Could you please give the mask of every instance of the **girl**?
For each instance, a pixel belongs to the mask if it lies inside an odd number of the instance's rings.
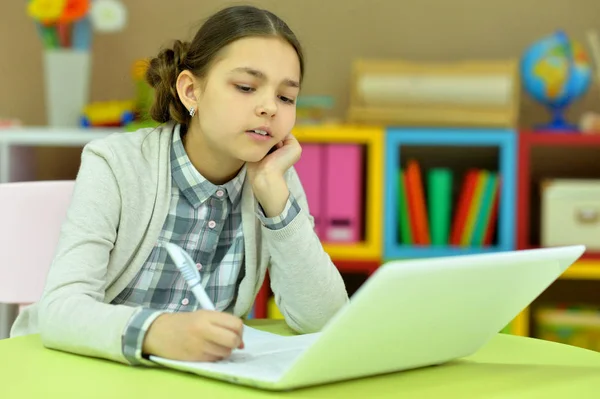
[[[161,127],[113,135],[85,146],[71,204],[41,301],[23,311],[13,327],[12,336],[39,332],[46,347],[138,365],[150,364],[146,359],[150,354],[178,360],[213,361],[227,357],[233,349],[242,347],[242,318],[248,314],[268,268],[276,301],[290,327],[301,333],[318,331],[348,300],[343,280],[315,234],[304,191],[292,165],[300,158],[301,146],[291,133],[295,120],[295,105],[304,72],[303,53],[295,36],[281,19],[267,11],[248,6],[236,6],[220,11],[207,20],[190,43],[176,42],[172,49],[163,50],[150,62],[146,77],[156,92],[151,114]],[[196,262],[205,288],[217,311],[202,310],[161,244],[168,241],[182,246]]]

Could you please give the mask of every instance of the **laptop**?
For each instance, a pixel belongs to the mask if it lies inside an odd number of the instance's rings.
[[[245,349],[235,350],[229,358],[215,362],[191,362],[177,361],[151,356],[151,360],[163,366],[203,376],[268,390],[286,390],[430,366],[439,365],[471,355],[476,352],[508,324],[585,252],[585,246],[560,247],[412,260],[392,261],[383,264],[359,289],[345,306],[317,333],[286,337],[259,331],[246,326],[244,331]]]

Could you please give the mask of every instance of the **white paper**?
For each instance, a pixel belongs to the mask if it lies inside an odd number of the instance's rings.
[[[288,337],[277,334],[267,332],[254,328],[248,326],[244,326],[243,335],[243,339],[245,343],[253,343],[253,344],[281,339],[285,340]]]
[[[243,336],[245,347],[240,350],[234,350],[229,358],[215,362],[194,362],[178,361],[151,356],[150,360],[165,366],[200,374],[204,371],[231,376],[273,382],[278,381],[293,364],[300,355],[317,339],[320,333],[291,336],[283,336],[265,332],[245,326]]]

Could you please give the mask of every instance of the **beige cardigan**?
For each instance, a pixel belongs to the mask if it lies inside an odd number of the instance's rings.
[[[22,312],[13,326],[11,337],[39,332],[46,347],[128,363],[122,354],[122,334],[129,320],[138,308],[109,304],[137,274],[156,243],[169,208],[171,179],[169,155],[173,125],[168,124],[156,129],[144,129],[131,133],[117,133],[91,143],[84,148],[70,208],[62,228],[57,251],[49,272],[42,299]],[[242,196],[242,220],[245,243],[245,276],[241,282],[233,313],[243,318],[249,313],[268,267],[276,302],[290,327],[299,332],[317,332],[348,300],[343,280],[313,230],[313,218],[309,215],[306,197],[296,173],[292,167],[286,174],[289,189],[302,208],[301,213],[287,226],[280,230],[271,230],[261,225],[255,214],[255,201],[250,184],[245,180]]]

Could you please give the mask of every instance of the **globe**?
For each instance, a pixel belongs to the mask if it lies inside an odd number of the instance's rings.
[[[540,129],[554,131],[576,131],[578,126],[568,123],[565,117],[565,112],[569,105],[586,93],[591,83],[591,67],[588,55],[583,47],[579,42],[572,40],[562,31],[558,31],[553,34],[543,38],[527,48],[522,57],[520,67],[521,79],[525,90],[530,96],[550,110],[552,117],[551,122],[537,127]]]

